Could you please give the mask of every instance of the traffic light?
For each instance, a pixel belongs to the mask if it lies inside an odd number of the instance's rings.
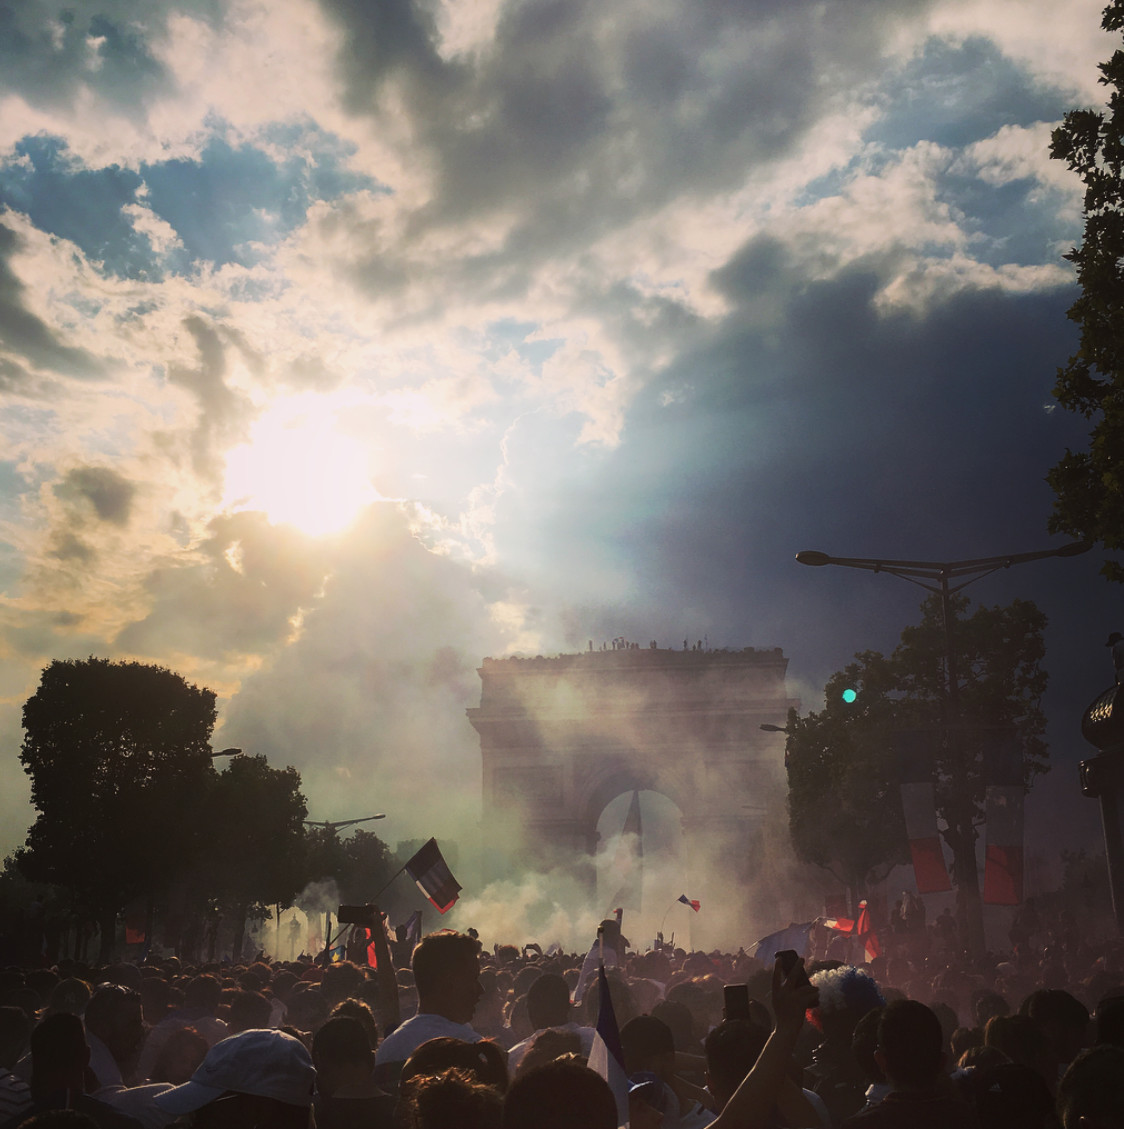
[[[848,704],[852,704],[856,701],[858,696],[857,692],[854,688],[848,687],[842,691],[841,697],[844,702]]]

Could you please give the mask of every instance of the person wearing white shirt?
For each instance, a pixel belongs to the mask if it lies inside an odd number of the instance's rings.
[[[471,936],[452,932],[428,934],[414,950],[412,964],[418,999],[418,1013],[397,1028],[381,1042],[376,1052],[376,1078],[380,1085],[395,1087],[403,1064],[422,1043],[439,1036],[447,1036],[475,1043],[482,1038],[469,1024],[482,993],[479,977],[479,942]]]
[[[545,973],[530,984],[527,993],[527,1005],[529,1018],[534,1028],[534,1033],[511,1048],[508,1060],[509,1071],[512,1076],[537,1036],[547,1029],[556,1029],[577,1034],[581,1042],[582,1053],[588,1058],[591,1050],[595,1033],[594,1028],[581,1026],[573,1021],[568,983],[561,976],[553,973]]]

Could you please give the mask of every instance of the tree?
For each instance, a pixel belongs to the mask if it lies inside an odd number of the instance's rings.
[[[894,775],[889,766],[884,733],[889,730],[872,716],[870,706],[846,706],[837,695],[856,676],[854,666],[832,678],[826,687],[827,709],[800,719],[794,710],[789,712],[787,748],[789,827],[798,860],[828,869],[847,889],[854,909],[868,885],[883,879],[892,867],[909,859]],[[885,707],[884,699],[870,704]]]
[[[1052,135],[1051,156],[1079,175],[1084,184],[1084,242],[1064,257],[1075,264],[1081,295],[1067,313],[1080,329],[1078,350],[1058,372],[1053,394],[1062,406],[1094,421],[1088,451],[1069,452],[1047,475],[1056,497],[1049,525],[1051,532],[1065,532],[1085,540],[1101,542],[1108,550],[1124,550],[1124,51],[1117,50],[1109,61],[1100,65],[1102,83],[1110,88],[1107,114],[1086,109],[1070,111]],[[1124,29],[1124,0],[1113,0],[1103,11],[1102,27],[1109,32]],[[1109,561],[1102,570],[1111,581],[1124,582],[1124,565]]]
[[[197,851],[203,831],[194,804],[212,773],[210,738],[215,719],[215,693],[189,684],[179,675],[158,665],[91,659],[56,661],[44,669],[38,689],[25,703],[23,714],[25,737],[19,757],[32,781],[32,802],[38,813],[24,847],[15,855],[21,872],[32,881],[53,883],[68,889],[101,924],[101,959],[109,959],[116,915],[127,901],[143,897],[150,904]]]
[[[263,755],[235,755],[221,774],[213,774],[206,791],[206,817],[212,832],[200,866],[210,891],[232,918],[234,933],[232,948],[236,960],[241,950],[248,915],[265,915],[269,906],[290,904],[303,885],[305,850],[303,821],[307,815],[307,805],[301,790],[301,777],[296,768],[272,769]]]
[[[921,623],[904,629],[899,645],[889,658],[874,650],[857,654],[855,662],[828,680],[825,710],[790,720],[786,752],[789,781],[790,831],[800,860],[832,867],[853,890],[860,890],[875,871],[905,860],[906,841],[897,791],[900,781],[894,739],[908,729],[931,732],[936,807],[942,835],[951,851],[962,917],[977,945],[982,942],[975,844],[983,818],[986,783],[985,756],[997,743],[1017,736],[1022,748],[1024,788],[1048,768],[1044,716],[1039,705],[1048,679],[1043,669],[1045,616],[1030,601],[1016,600],[1006,607],[979,607],[967,617],[968,598],[955,595],[950,601],[955,620],[951,633],[957,679],[951,695],[946,667],[946,635],[939,594],[923,601]],[[844,701],[843,690],[854,690],[854,701]]]
[[[397,870],[392,853],[386,843],[374,833],[363,829],[357,829],[353,834],[343,841],[344,867],[337,879],[342,901],[352,904],[364,904],[375,898]]]

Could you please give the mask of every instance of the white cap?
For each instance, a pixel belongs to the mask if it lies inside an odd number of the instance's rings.
[[[292,1105],[307,1107],[311,1105],[316,1073],[309,1052],[301,1041],[281,1031],[260,1029],[241,1032],[220,1041],[211,1048],[189,1082],[155,1096],[154,1101],[160,1109],[177,1116],[196,1111],[230,1091],[269,1098]]]

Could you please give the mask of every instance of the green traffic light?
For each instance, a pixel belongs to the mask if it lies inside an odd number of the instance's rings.
[[[841,697],[844,702],[850,704],[855,702],[858,696],[856,691],[852,688],[847,688],[842,693]]]

